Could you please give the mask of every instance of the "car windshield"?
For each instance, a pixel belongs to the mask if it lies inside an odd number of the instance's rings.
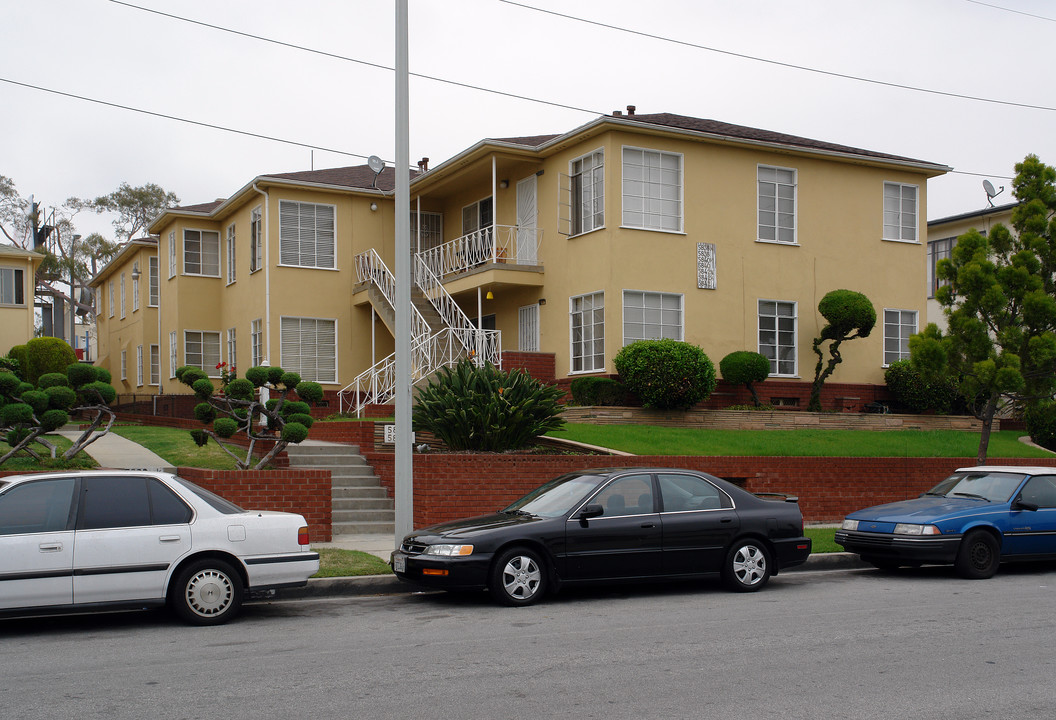
[[[518,500],[502,511],[506,513],[524,513],[542,517],[558,517],[564,515],[604,481],[604,476],[585,474],[566,474],[547,483]]]
[[[972,472],[956,473],[940,483],[927,492],[928,496],[949,497],[962,497],[993,502],[1008,502],[1023,480],[1025,475],[1017,473],[976,471]]]
[[[229,515],[247,512],[245,510],[231,502],[179,476],[173,476],[176,481],[196,495],[218,512]]]

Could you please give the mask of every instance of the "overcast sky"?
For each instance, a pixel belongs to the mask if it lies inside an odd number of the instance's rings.
[[[1056,85],[1051,78],[1056,6],[1042,0],[883,0],[741,0],[522,0],[525,5],[659,37],[651,38],[495,0],[410,0],[410,72],[577,108],[572,109],[411,77],[410,161],[428,156],[433,166],[484,138],[566,132],[602,114],[634,104],[640,113],[668,112],[729,122],[945,164],[959,172],[929,182],[929,219],[984,208],[983,178],[1009,187],[1014,164],[1030,152],[1056,165]],[[392,71],[196,25],[107,0],[0,0],[0,174],[13,178],[20,193],[54,207],[72,195],[89,198],[108,193],[122,183],[158,183],[189,205],[228,196],[257,175],[311,169],[314,156],[309,149],[116,108],[16,85],[10,81],[204,123],[364,156],[394,157],[394,76]],[[141,7],[385,67],[394,65],[395,32],[393,0],[129,0]],[[364,164],[363,158],[315,149],[314,168]],[[112,234],[108,219],[82,214],[75,220],[79,232]],[[893,84],[1035,106],[1027,108],[902,89]],[[885,85],[791,68],[788,64],[873,80]],[[1012,201],[1009,189],[996,202]]]

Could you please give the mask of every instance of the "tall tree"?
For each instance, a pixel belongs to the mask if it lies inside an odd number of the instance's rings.
[[[106,195],[97,197],[93,200],[81,200],[77,198],[71,198],[66,202],[69,206],[93,210],[98,213],[109,212],[117,214],[112,224],[119,239],[123,241],[136,237],[140,233],[145,233],[151,221],[163,211],[179,203],[179,199],[175,193],[167,191],[157,184],[149,183],[135,188],[124,181],[118,189]]]
[[[808,406],[808,410],[815,412],[821,411],[821,390],[825,381],[842,361],[840,347],[843,342],[868,336],[876,323],[876,311],[870,300],[862,293],[844,289],[828,292],[819,303],[818,310],[827,322],[813,342],[813,349],[818,358]],[[829,360],[825,361],[822,345],[828,341]]]
[[[935,294],[949,322],[945,334],[932,324],[909,340],[912,364],[929,376],[958,378],[960,392],[982,424],[977,462],[985,464],[994,416],[1005,403],[1027,406],[1051,396],[1056,388],[1056,170],[1030,154],[1017,166],[1013,189],[1020,204],[1013,210],[1011,220],[1015,232],[998,223],[986,237],[974,229],[960,236],[949,258],[938,263],[937,276],[948,283]]]

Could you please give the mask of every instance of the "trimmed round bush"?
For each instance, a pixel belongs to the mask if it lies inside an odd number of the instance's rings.
[[[1056,451],[1056,402],[1050,401],[1041,402],[1034,406],[1029,408],[1025,414],[1026,428],[1033,442],[1051,451]]]
[[[268,380],[269,383],[276,386],[280,383],[285,372],[281,367],[274,366],[266,368]]]
[[[49,397],[46,392],[38,390],[23,392],[20,398],[22,402],[29,405],[35,413],[39,414],[44,412],[48,409],[49,401]]]
[[[734,385],[745,385],[751,393],[756,407],[760,404],[753,383],[764,381],[770,374],[770,363],[768,359],[758,352],[746,351],[735,351],[724,357],[720,362],[720,371],[723,379]]]
[[[307,438],[308,434],[308,428],[299,423],[293,422],[285,425],[281,434],[281,439],[289,443],[296,444],[301,442]]]
[[[112,376],[109,370],[105,368],[101,367],[96,368],[97,374],[97,381],[108,384],[112,384]]]
[[[203,430],[198,429],[190,431],[191,437],[198,447],[203,447],[209,442],[209,435]]]
[[[285,419],[294,414],[310,414],[310,407],[307,403],[287,400],[283,405],[280,413]]]
[[[48,373],[38,377],[37,386],[41,389],[46,389],[50,387],[59,386],[69,387],[70,383],[66,375],[61,373]]]
[[[639,397],[645,407],[660,409],[687,409],[706,399],[714,389],[716,382],[715,368],[709,358],[699,347],[683,342],[667,339],[638,341],[622,348],[613,361],[626,388]]]
[[[211,404],[204,402],[196,405],[193,410],[196,419],[205,424],[212,423],[216,418],[217,413],[215,408]]]
[[[7,357],[15,362],[9,366],[11,372],[21,379],[25,379],[25,375],[28,369],[28,357],[26,344],[13,346],[7,353]]]
[[[199,398],[207,399],[213,395],[215,388],[212,381],[207,378],[202,378],[194,381],[191,386],[194,392]]]
[[[71,386],[77,388],[94,381],[98,380],[99,370],[95,366],[80,363],[69,366],[67,369],[66,375]]]
[[[16,395],[18,389],[22,382],[18,376],[9,372],[0,372],[0,395]]]
[[[302,400],[309,403],[316,403],[322,401],[324,394],[321,384],[311,381],[302,381],[296,385],[295,391],[298,397]]]
[[[933,412],[940,413],[948,413],[958,397],[957,389],[952,381],[945,379],[930,381],[914,368],[910,360],[899,360],[889,365],[885,372],[885,383],[894,398],[899,410],[915,413]]]
[[[30,430],[26,428],[13,428],[6,435],[5,439],[8,444],[13,447],[22,441],[26,437],[30,434]]]
[[[301,376],[294,372],[284,372],[280,378],[279,383],[277,383],[287,388],[292,389],[296,388],[301,381]]]
[[[621,383],[610,378],[598,377],[581,377],[573,380],[570,384],[570,392],[574,404],[582,406],[614,406],[626,404],[626,390]]]
[[[25,382],[21,382],[16,389],[15,393],[14,393],[16,397],[20,397],[24,392],[30,391],[36,389],[32,384]]]
[[[180,382],[193,388],[194,383],[203,379],[208,379],[207,373],[202,369],[192,366],[184,366],[177,370],[177,376]]]
[[[44,432],[51,432],[64,426],[69,421],[69,417],[68,413],[60,409],[52,409],[45,412],[40,418],[40,425]]]
[[[224,438],[229,438],[237,432],[239,425],[237,421],[231,418],[217,418],[213,424],[213,429],[217,436]]]
[[[255,388],[252,382],[244,378],[241,378],[230,381],[225,387],[225,394],[234,399],[247,401],[253,399],[255,392]]]
[[[245,379],[252,383],[254,387],[261,387],[267,384],[268,380],[268,367],[256,366],[248,369],[245,373]]]
[[[77,393],[71,388],[63,386],[52,386],[43,391],[46,395],[48,399],[48,408],[64,410],[72,407],[77,401]],[[23,398],[30,393],[23,393]]]
[[[0,421],[6,426],[21,424],[31,424],[33,421],[33,410],[30,405],[23,403],[11,403],[0,408]]]
[[[28,365],[23,365],[26,380],[31,383],[36,382],[43,375],[51,373],[61,374],[65,378],[67,367],[78,362],[73,348],[65,341],[60,338],[50,337],[39,337],[29,340],[26,344],[26,350]]]
[[[296,423],[303,425],[307,428],[311,427],[314,421],[314,420],[309,414],[299,413],[287,415],[285,419],[287,424]]]
[[[116,398],[116,390],[108,383],[101,381],[96,381],[81,387],[79,391],[81,396],[87,404],[104,404],[108,405],[114,402]]]

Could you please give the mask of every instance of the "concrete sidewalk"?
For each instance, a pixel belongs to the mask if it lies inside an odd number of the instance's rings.
[[[176,469],[159,456],[144,447],[113,432],[109,432],[88,445],[84,451],[96,461],[103,468],[143,470],[153,470],[173,473]],[[56,433],[74,441],[81,436],[82,431],[73,426],[67,426]]]

